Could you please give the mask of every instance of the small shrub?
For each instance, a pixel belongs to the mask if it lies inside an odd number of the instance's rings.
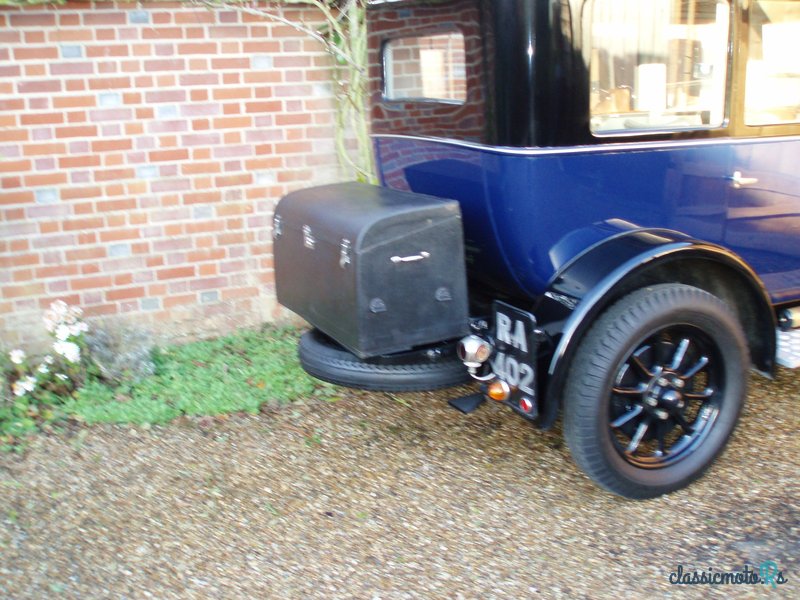
[[[0,406],[0,435],[4,444],[10,444],[16,438],[24,437],[62,416],[59,408],[63,401],[82,385],[86,378],[88,362],[85,355],[86,346],[85,335],[89,327],[82,319],[82,310],[75,306],[69,306],[62,301],[55,301],[44,315],[44,324],[53,339],[51,346],[52,352],[38,359],[28,356],[22,349],[14,349],[4,356],[1,364],[3,385],[3,397]]]

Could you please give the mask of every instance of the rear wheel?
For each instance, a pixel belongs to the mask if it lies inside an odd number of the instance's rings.
[[[301,336],[298,352],[301,365],[310,375],[331,383],[361,389],[396,392],[431,390],[454,386],[472,381],[464,365],[456,356],[456,341],[445,342],[416,349],[411,351],[365,359],[360,359],[317,329],[312,329]]]
[[[741,327],[728,306],[711,294],[689,285],[667,284],[638,290],[613,305],[594,325],[578,348],[565,391],[564,422],[565,436],[576,462],[591,478],[610,491],[631,498],[648,498],[680,489],[701,475],[724,447],[738,419],[745,398],[748,363],[747,347]]]

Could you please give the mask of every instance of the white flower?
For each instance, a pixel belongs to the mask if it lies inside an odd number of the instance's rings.
[[[45,363],[48,365],[52,365],[54,361],[54,359],[52,355],[46,355],[44,359],[44,363]]]
[[[39,365],[37,371],[40,373],[44,374],[49,373],[49,368],[47,363],[43,362]]]
[[[67,315],[69,311],[69,307],[63,300],[58,300],[50,304],[50,308],[56,316],[62,317]]]
[[[44,316],[43,319],[45,327],[48,332],[53,333],[56,327],[56,320],[54,316],[51,311],[47,311]]]
[[[22,364],[26,357],[26,355],[24,351],[20,349],[15,349],[10,352],[9,355],[11,362],[18,365]]]
[[[53,348],[56,353],[64,357],[68,362],[77,363],[80,361],[80,347],[75,343],[64,341],[58,341],[53,344]]]
[[[55,329],[54,333],[57,340],[61,341],[65,341],[69,338],[71,334],[70,327],[64,324],[59,324]]]
[[[58,300],[50,304],[50,310],[46,311],[43,318],[46,329],[51,333],[55,331],[57,327],[67,321],[70,316],[70,308],[65,302]]]
[[[63,381],[66,381],[70,378],[66,375],[61,373],[57,373],[56,376],[58,378]]]
[[[36,378],[31,376],[27,376],[21,379],[14,383],[13,387],[13,391],[16,396],[22,396],[29,392],[33,392],[36,386]]]
[[[81,321],[77,321],[77,322],[69,326],[69,334],[72,336],[78,336],[88,331],[88,326],[85,322]]]

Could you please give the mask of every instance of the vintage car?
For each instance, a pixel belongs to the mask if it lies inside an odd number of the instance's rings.
[[[299,356],[307,372],[331,382],[368,389],[401,390],[431,389],[477,379],[481,394],[456,400],[453,405],[470,412],[485,397],[505,404],[540,428],[550,428],[561,414],[564,434],[576,463],[601,486],[624,497],[647,498],[679,489],[701,475],[725,446],[742,409],[750,369],[770,376],[778,360],[791,367],[800,366],[800,271],[800,2],[779,0],[403,0],[371,3],[368,13],[372,92],[371,124],[381,185],[346,183],[297,191],[284,197],[276,209],[273,234],[278,300],[315,327],[301,338]]]

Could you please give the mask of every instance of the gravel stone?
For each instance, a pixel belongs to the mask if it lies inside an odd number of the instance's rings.
[[[519,598],[770,597],[767,586],[673,586],[668,575],[676,569],[723,572],[774,560],[790,581],[776,590],[780,597],[800,597],[800,486],[798,482],[800,375],[781,369],[774,383],[754,376],[744,415],[727,450],[706,476],[685,490],[640,503],[616,498],[593,485],[573,464],[558,430],[542,433],[504,407],[489,403],[467,417],[447,406],[448,397],[473,391],[468,387],[433,393],[393,394],[344,391],[335,404],[314,400],[229,418],[178,419],[167,427],[101,426],[37,438],[24,456],[0,455],[0,598],[371,598]]]

